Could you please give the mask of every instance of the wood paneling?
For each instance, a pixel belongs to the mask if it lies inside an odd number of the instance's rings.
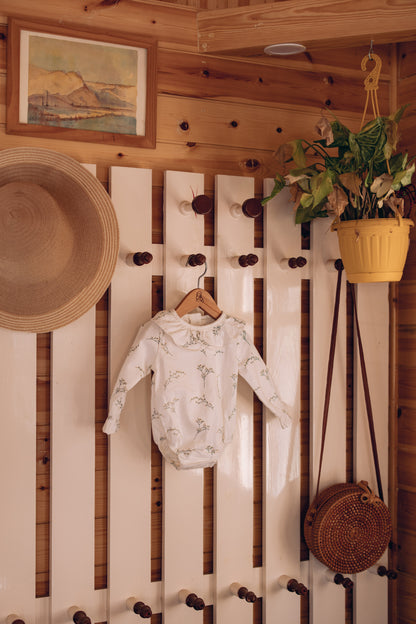
[[[380,42],[388,43],[413,39],[416,26],[416,15],[409,10],[408,0],[399,0],[392,5],[388,0],[368,0],[365,4],[357,0],[346,3],[342,0],[317,0],[312,4],[307,0],[298,0],[293,2],[238,7],[230,9],[198,13],[199,48],[201,52],[238,54],[241,50],[260,51],[268,44],[286,43],[290,31],[290,41],[306,44],[309,50],[318,47],[335,48],[341,46],[350,46],[366,43],[371,38]]]

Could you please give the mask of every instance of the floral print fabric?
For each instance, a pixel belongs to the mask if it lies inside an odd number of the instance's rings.
[[[208,467],[215,464],[223,449],[232,439],[237,415],[236,408],[238,373],[247,381],[263,403],[278,417],[282,428],[287,427],[290,421],[286,408],[278,396],[266,366],[248,335],[245,322],[223,313],[216,321],[200,314],[191,314],[180,318],[174,310],[164,310],[141,327],[123,365],[111,397],[108,417],[103,427],[104,433],[111,434],[118,430],[122,411],[128,391],[152,370],[151,416],[153,437],[165,459],[178,469]]]

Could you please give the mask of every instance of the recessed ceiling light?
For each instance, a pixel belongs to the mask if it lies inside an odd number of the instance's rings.
[[[284,43],[280,44],[273,44],[268,46],[264,48],[264,52],[269,55],[284,56],[298,54],[306,51],[306,47],[301,44],[295,43]]]

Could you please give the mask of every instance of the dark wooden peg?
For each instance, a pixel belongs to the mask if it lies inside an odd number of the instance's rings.
[[[24,620],[21,619],[18,615],[14,614],[10,614],[6,619],[6,624],[25,624]]]
[[[307,264],[307,259],[302,256],[298,256],[296,259],[296,264],[298,268],[302,268],[303,267]]]
[[[336,585],[339,585],[346,589],[351,589],[354,585],[353,581],[349,578],[340,573],[338,573],[334,575],[333,580]]]
[[[75,612],[72,619],[73,619],[74,624],[91,624],[91,619],[87,616],[85,612],[81,610]]]
[[[204,254],[198,253],[197,254],[193,254],[189,255],[187,261],[187,265],[194,267],[203,265],[206,261],[206,257]]]
[[[334,261],[334,266],[337,271],[343,270],[344,266],[341,258],[339,258]]]
[[[205,606],[204,600],[196,595],[195,593],[189,593],[185,600],[185,603],[188,607],[193,608],[198,611],[203,610]]]
[[[212,211],[213,203],[212,199],[205,195],[198,195],[194,197],[191,203],[192,208],[195,213],[201,215],[209,214]]]
[[[297,594],[298,595],[303,596],[307,595],[308,591],[306,587],[303,583],[299,583],[296,579],[292,578],[287,581],[286,587],[289,592],[292,592]]]
[[[153,259],[153,255],[149,252],[135,252],[132,257],[133,263],[137,266],[141,266],[147,264],[149,264]]]
[[[291,257],[283,261],[283,265],[286,261],[289,268],[295,269],[298,268],[301,268],[307,264],[307,259],[301,256],[300,256],[298,257]]]
[[[263,206],[261,200],[256,198],[249,198],[243,202],[242,207],[242,211],[244,215],[250,218],[255,218],[260,216],[263,212]]]
[[[380,576],[386,576],[389,580],[393,580],[397,579],[398,574],[395,570],[389,569],[388,569],[384,566],[378,566],[377,570],[377,574]]]
[[[258,261],[259,259],[257,255],[255,254],[249,253],[251,254],[243,255],[239,256],[238,261],[239,265],[242,267],[254,266]]]
[[[257,598],[256,594],[248,589],[248,588],[243,586],[238,589],[238,590],[237,594],[240,599],[244,599],[247,603],[252,603],[256,602]]]
[[[152,616],[152,612],[151,607],[140,601],[139,601],[134,604],[133,608],[133,612],[141,617],[145,619],[150,617]]]

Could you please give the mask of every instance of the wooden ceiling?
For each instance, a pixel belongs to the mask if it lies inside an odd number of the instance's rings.
[[[265,46],[276,43],[297,42],[306,45],[308,50],[319,48],[349,47],[359,45],[368,45],[372,39],[375,45],[407,41],[416,39],[416,6],[414,0],[323,0],[271,0],[261,3],[257,0],[168,0],[169,3],[192,8],[196,11],[198,44],[199,51],[203,53],[251,56],[261,54]]]

